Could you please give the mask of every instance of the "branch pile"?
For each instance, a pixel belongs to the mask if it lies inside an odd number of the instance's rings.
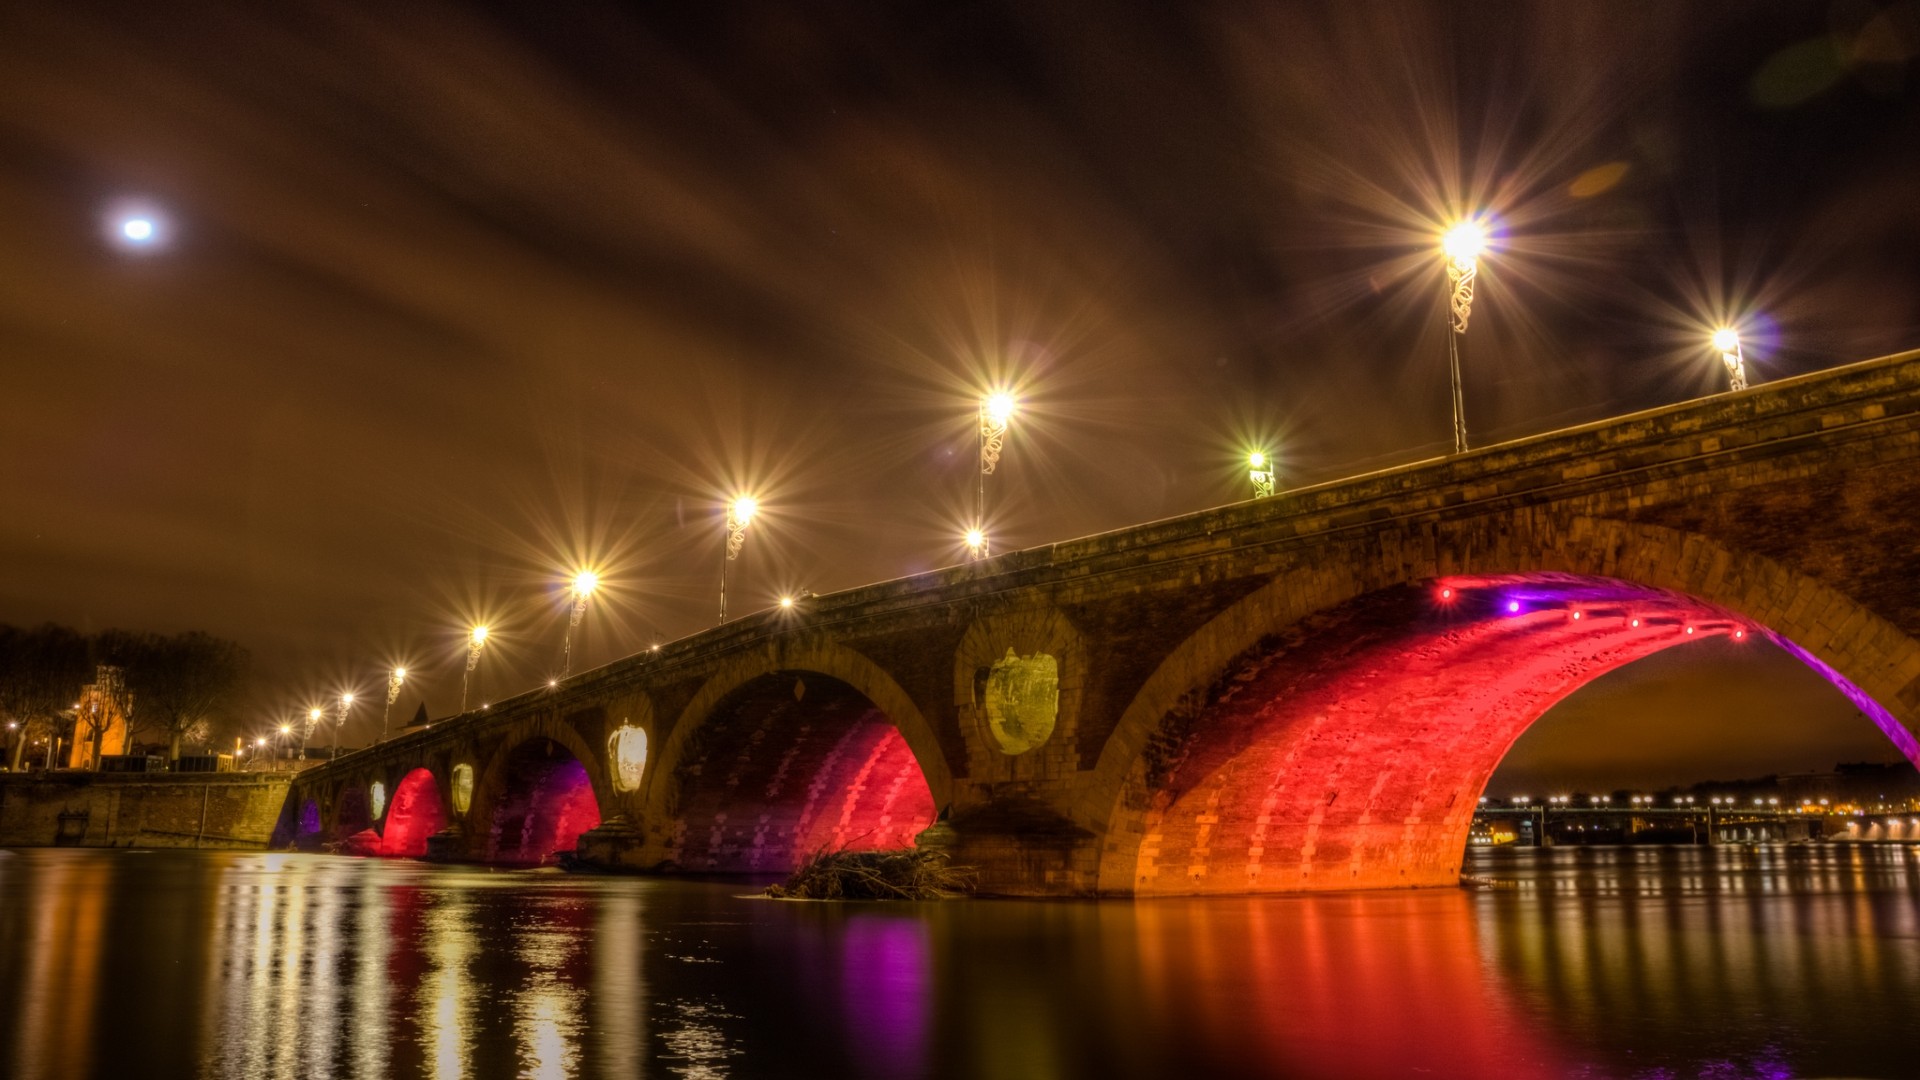
[[[832,900],[930,900],[956,898],[972,893],[975,883],[972,869],[949,867],[945,853],[914,849],[899,851],[817,851],[804,862],[786,882],[768,887],[765,894],[773,898]]]

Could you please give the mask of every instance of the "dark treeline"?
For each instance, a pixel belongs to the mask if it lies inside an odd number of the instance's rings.
[[[19,769],[24,746],[53,739],[90,741],[95,762],[100,753],[124,753],[123,746],[102,746],[102,723],[74,709],[85,687],[96,684],[104,667],[115,669],[99,688],[128,719],[128,740],[135,748],[164,743],[169,758],[178,758],[183,745],[204,745],[217,730],[232,726],[230,712],[240,695],[247,671],[249,655],[239,644],[196,630],[173,635],[115,630],[89,635],[55,624],[26,629],[0,623],[0,720],[17,726],[9,730],[7,767]]]

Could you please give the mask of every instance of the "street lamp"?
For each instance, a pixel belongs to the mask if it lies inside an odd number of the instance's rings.
[[[395,702],[407,675],[405,667],[397,667],[388,672],[387,689],[379,741],[384,741],[388,732],[391,708]]]
[[[1453,408],[1455,453],[1463,453],[1468,449],[1464,410],[1462,379],[1457,339],[1467,333],[1479,258],[1488,246],[1485,230],[1476,220],[1468,219],[1455,224],[1442,236],[1441,247],[1446,257],[1449,292],[1449,319],[1451,332],[1448,336]]]
[[[726,519],[728,535],[722,566],[719,600],[719,623],[723,624],[727,616],[727,586],[728,564],[738,557],[743,547],[747,529],[758,510],[757,499],[751,496],[743,495],[737,497],[728,505]]]
[[[468,641],[468,652],[463,683],[461,706],[461,713],[465,714],[469,693],[469,684],[479,662],[482,651],[488,639],[490,629],[482,623],[471,628]]]
[[[997,391],[982,399],[979,408],[979,471],[977,479],[976,527],[968,532],[970,552],[975,559],[987,558],[988,553],[984,531],[985,520],[985,478],[994,472],[999,461],[1011,418],[1017,407],[1017,399],[1009,392]]]
[[[1257,499],[1274,495],[1275,491],[1275,471],[1272,461],[1263,451],[1251,451],[1248,457],[1249,475],[1253,488],[1253,497]]]
[[[571,672],[571,633],[581,626],[589,599],[599,585],[599,576],[595,571],[583,570],[574,576],[568,588],[572,597],[572,604],[568,628],[563,644],[563,669],[559,677],[565,679]]]
[[[306,722],[302,730],[302,740],[298,756],[300,760],[305,760],[307,747],[313,730],[323,716],[323,711],[320,707],[316,706],[309,709]]]
[[[339,700],[332,749],[332,758],[337,759],[340,733],[346,723],[350,709],[354,702],[356,696],[351,692],[342,694]]]
[[[1721,359],[1728,372],[1730,391],[1746,390],[1747,384],[1743,353],[1738,333],[1730,327],[1723,327],[1714,331],[1711,338],[1712,345],[1721,355]]]

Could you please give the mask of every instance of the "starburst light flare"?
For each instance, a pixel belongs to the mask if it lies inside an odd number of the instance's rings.
[[[1748,384],[1744,367],[1744,358],[1738,333],[1730,327],[1724,327],[1715,331],[1712,336],[1712,345],[1721,355],[1722,361],[1728,372],[1730,391],[1739,391],[1747,389]]]
[[[977,528],[970,528],[964,534],[963,539],[971,557],[975,559],[982,559],[988,556],[987,539],[983,529]]]

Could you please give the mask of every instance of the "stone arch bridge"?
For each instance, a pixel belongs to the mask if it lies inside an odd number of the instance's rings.
[[[827,596],[755,615],[305,771],[294,783],[279,839],[382,853],[530,864],[574,848],[580,860],[615,867],[713,873],[780,873],[817,848],[938,845],[979,870],[986,891],[1042,895],[1228,893],[1434,885],[1456,881],[1470,819],[1485,782],[1514,740],[1555,702],[1598,674],[1658,651],[1713,637],[1774,641],[1830,679],[1913,761],[1920,756],[1920,351]]]

